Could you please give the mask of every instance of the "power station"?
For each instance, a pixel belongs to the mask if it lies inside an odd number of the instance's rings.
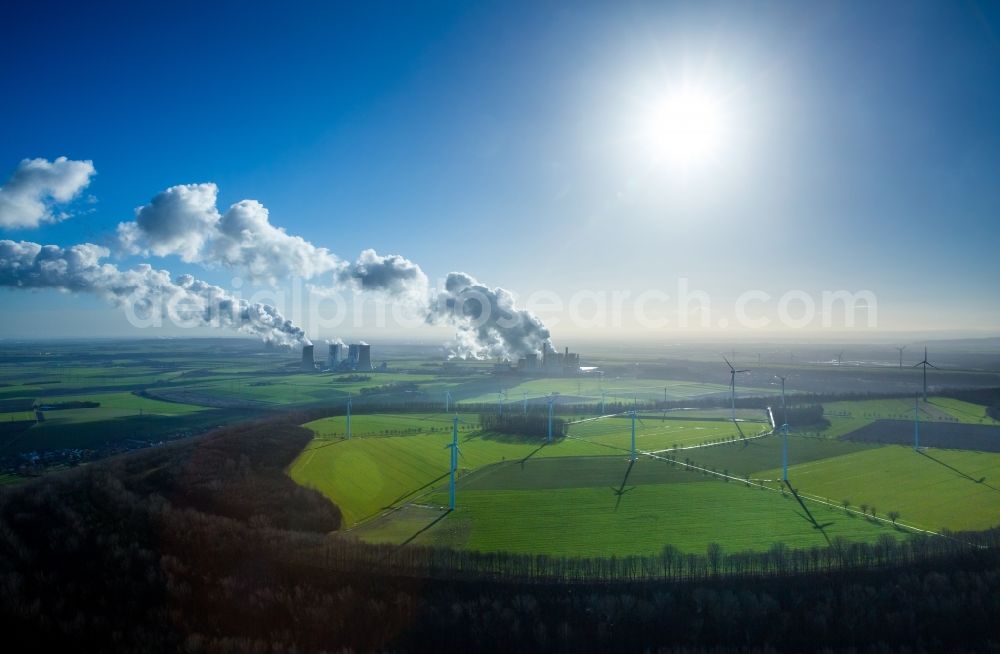
[[[568,347],[562,352],[556,351],[548,341],[543,344],[541,357],[536,353],[531,353],[519,359],[516,366],[505,365],[507,369],[530,375],[547,376],[576,376],[582,373],[580,365],[580,354],[570,352]],[[504,364],[500,364],[499,368],[504,368]]]
[[[302,351],[302,361],[301,366],[303,370],[314,371],[321,369],[332,371],[369,371],[373,370],[371,358],[371,345],[363,342],[346,346],[346,356],[344,352],[344,343],[328,343],[328,350],[325,365],[317,365],[314,354],[314,345],[304,345]]]

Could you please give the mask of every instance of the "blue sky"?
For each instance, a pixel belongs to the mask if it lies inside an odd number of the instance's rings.
[[[24,157],[90,159],[98,172],[71,219],[36,229],[4,230],[0,237],[58,244],[101,242],[155,194],[174,184],[213,181],[220,186],[220,207],[250,197],[268,206],[273,223],[349,259],[365,248],[401,254],[419,263],[432,281],[455,269],[524,294],[547,289],[566,297],[576,291],[662,288],[671,293],[681,275],[723,307],[749,288],[769,292],[871,289],[878,297],[880,328],[890,331],[962,330],[995,332],[1000,320],[1000,258],[995,254],[1000,222],[1000,11],[990,3],[308,3],[32,3],[7,3],[0,11],[0,182]],[[683,77],[708,86],[726,106],[728,132],[711,167],[681,174],[649,164],[634,136],[644,102]],[[80,325],[107,334],[127,333],[129,326],[97,300],[53,293],[3,292],[0,299],[16,318],[4,321],[0,338],[33,335],[68,335]],[[225,285],[233,274],[167,258],[152,263]]]

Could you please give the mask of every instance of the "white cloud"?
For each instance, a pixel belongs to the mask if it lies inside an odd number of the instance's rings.
[[[136,220],[118,225],[118,246],[124,252],[150,254],[160,256],[177,255],[185,261],[221,265],[242,270],[255,280],[274,283],[279,279],[295,276],[311,279],[328,272],[342,268],[344,264],[327,249],[314,246],[303,238],[290,235],[270,223],[268,210],[257,200],[243,200],[234,204],[223,214],[217,208],[218,189],[214,182],[173,186],[160,193],[148,204],[136,209]]]
[[[68,217],[66,213],[53,213],[54,205],[64,204],[74,199],[89,183],[96,171],[91,161],[77,161],[60,157],[51,162],[43,158],[22,160],[6,183],[0,186],[0,228],[35,228],[44,223],[58,222]]]

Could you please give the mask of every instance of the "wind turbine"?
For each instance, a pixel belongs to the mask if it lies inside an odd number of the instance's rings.
[[[736,370],[727,358],[723,357],[730,369],[731,373],[731,400],[732,420],[736,422],[735,411],[735,375],[738,373],[742,373],[751,372],[748,370]]]
[[[637,414],[635,408],[631,412],[631,439],[630,462],[634,462],[637,460],[636,437],[636,424]]]
[[[526,390],[523,394],[523,415],[527,415],[527,393]]]
[[[352,400],[350,395],[348,395],[347,403],[346,424],[346,439],[349,440],[351,439],[351,418]]]
[[[502,417],[503,415],[503,403],[504,399],[505,391],[501,389],[498,392],[498,396],[499,416]]]
[[[787,485],[788,479],[788,433],[787,414],[785,398],[785,386],[786,376],[775,375],[781,382],[782,404],[782,418],[783,422],[782,427],[783,434],[782,457],[782,479]]]
[[[899,354],[899,367],[901,370],[903,366],[902,358],[903,360],[903,352],[906,348],[905,344],[904,346],[900,347],[896,347],[897,350]]]
[[[449,390],[445,390],[445,413],[451,412],[450,411],[451,394]]]
[[[548,420],[547,439],[547,443],[551,444],[553,436],[552,432],[553,420],[553,407],[555,399],[554,395],[550,395],[548,398]]]
[[[455,485],[459,451],[458,442],[458,415],[453,417],[453,438],[452,442],[444,447],[451,449],[450,475],[449,490],[449,510],[454,511],[456,506],[455,491]]]
[[[937,367],[927,361],[927,348],[925,345],[925,353],[922,361],[914,365],[913,367],[923,367],[923,401],[927,403],[927,366],[937,369]]]

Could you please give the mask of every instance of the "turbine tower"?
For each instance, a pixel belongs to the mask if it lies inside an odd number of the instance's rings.
[[[602,390],[601,393],[601,415],[604,415],[606,411],[605,410],[606,390]]]
[[[346,439],[349,440],[351,439],[351,418],[352,400],[350,395],[348,395],[347,403],[346,424]]]
[[[548,399],[548,418],[547,439],[547,443],[552,444],[553,432],[552,428],[553,426],[553,407],[555,399],[554,395],[550,395]]]
[[[842,363],[843,351],[840,351],[837,356],[837,363],[838,367],[842,365]]]
[[[458,416],[453,416],[453,442],[444,447],[451,449],[450,477],[449,488],[449,510],[454,511],[456,506],[455,491],[455,485],[459,451],[458,444]]]
[[[502,417],[503,415],[503,402],[505,393],[502,389],[498,391],[498,398],[499,416]]]
[[[906,348],[905,344],[904,346],[898,347],[896,347],[897,350],[899,354],[899,368],[902,369],[903,365],[903,352]]]
[[[925,345],[925,353],[922,361],[914,365],[913,367],[923,367],[923,401],[927,403],[927,366],[937,369],[937,367],[927,361],[927,348]]]
[[[451,394],[449,390],[445,390],[445,413],[451,412],[450,411]]]
[[[523,394],[523,415],[527,415],[527,393],[526,390]]]
[[[635,408],[631,412],[631,441],[630,462],[634,462],[637,460],[636,437],[636,424],[637,414]]]
[[[787,485],[788,479],[788,433],[787,414],[785,396],[785,386],[786,376],[776,376],[781,382],[782,404],[782,418],[783,422],[782,427],[783,436],[782,453],[782,479]]]
[[[731,402],[732,420],[736,422],[735,411],[735,375],[738,373],[742,373],[751,372],[748,370],[736,370],[727,358],[723,357],[730,369],[731,373]]]

